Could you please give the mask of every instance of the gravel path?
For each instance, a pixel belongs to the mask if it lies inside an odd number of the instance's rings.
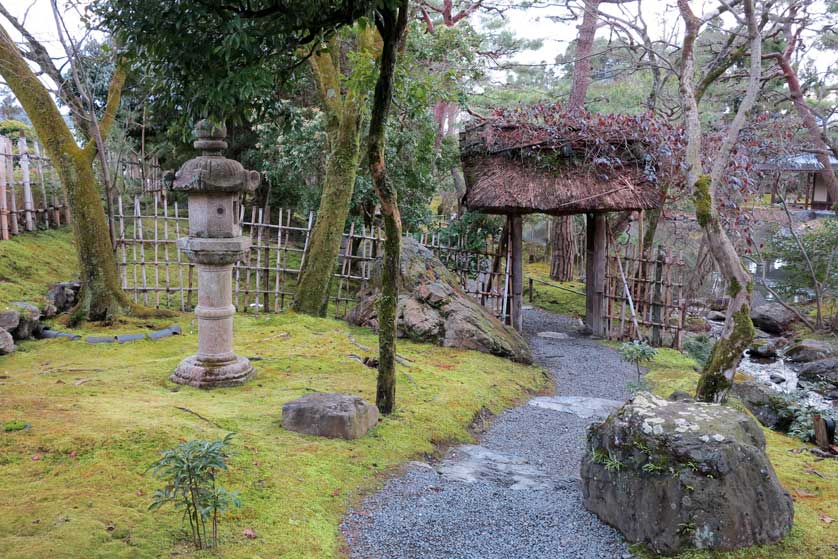
[[[360,508],[349,512],[342,526],[353,559],[614,559],[631,556],[618,533],[584,510],[578,476],[587,425],[596,420],[525,403],[500,415],[477,444],[452,449],[441,462],[431,465],[415,462],[408,465],[403,476],[390,480],[381,491],[364,501]],[[524,331],[537,362],[552,372],[559,397],[576,396],[623,400],[627,398],[626,384],[635,378],[633,371],[614,351],[575,334],[576,325],[572,320],[536,309],[525,310]],[[545,331],[561,333],[555,339],[537,335]]]

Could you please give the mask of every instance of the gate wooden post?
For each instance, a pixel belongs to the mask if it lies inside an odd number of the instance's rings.
[[[595,214],[587,214],[586,281],[586,322],[594,336],[604,336],[603,305],[606,261],[607,253],[606,243],[607,225],[605,214],[599,213]]]
[[[523,286],[523,270],[522,263],[523,259],[522,252],[523,245],[522,240],[522,215],[510,215],[508,218],[510,233],[510,243],[512,271],[511,277],[512,289],[512,297],[510,310],[511,324],[517,331],[521,332],[523,323],[522,310]]]
[[[654,264],[655,268],[654,285],[654,296],[652,310],[652,330],[651,343],[654,347],[658,347],[662,345],[661,335],[662,309],[662,291],[663,269],[666,259],[664,250],[662,246],[658,245],[657,257]]]

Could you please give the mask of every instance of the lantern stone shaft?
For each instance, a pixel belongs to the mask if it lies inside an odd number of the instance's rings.
[[[241,385],[254,375],[254,370],[248,359],[235,355],[233,348],[233,317],[236,309],[232,303],[232,270],[234,263],[241,259],[251,247],[250,239],[243,236],[239,219],[241,193],[255,190],[260,181],[259,172],[245,170],[239,162],[225,158],[221,153],[226,147],[226,128],[203,120],[196,124],[194,146],[202,151],[201,155],[188,161],[177,171],[170,186],[171,190],[186,192],[188,196],[189,236],[178,239],[178,246],[188,259],[195,264],[198,271],[198,303],[194,311],[198,321],[198,352],[180,363],[171,377],[174,382],[203,388]]]

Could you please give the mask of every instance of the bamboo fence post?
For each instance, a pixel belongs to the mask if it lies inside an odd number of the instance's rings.
[[[245,257],[245,269],[244,304],[243,311],[240,309],[241,312],[247,312],[250,304],[250,297],[251,285],[250,281],[251,277],[252,259],[252,251],[248,251]],[[254,205],[251,209],[251,216],[249,234],[251,242],[251,246],[253,246],[256,233],[255,229],[257,216],[257,209]]]
[[[5,137],[0,136],[0,240],[7,240],[10,238],[9,227],[9,217],[7,187],[7,169],[6,160],[8,156],[6,145]]]
[[[183,273],[182,258],[180,249],[176,247],[176,257],[178,273],[178,282],[180,293],[181,307],[180,305],[181,311],[186,311],[187,307],[186,301],[184,295],[184,284]],[[179,208],[177,200],[175,200],[174,203],[175,231],[175,237],[180,239],[180,235],[179,222],[180,224]],[[191,283],[191,268],[190,270],[190,285]]]
[[[36,168],[39,180],[40,190],[43,203],[43,212],[44,224],[47,229],[50,227],[49,202],[46,188],[46,184],[41,153],[39,142],[33,140],[33,147],[36,160]]]
[[[271,210],[269,205],[265,205],[263,216],[264,240],[263,250],[264,268],[263,284],[261,288],[262,294],[262,311],[266,313],[270,311],[270,303],[269,299],[270,293],[270,252]]]
[[[281,284],[281,259],[283,220],[283,207],[278,209],[277,245],[276,256],[275,286],[274,290],[275,294],[274,299],[274,311],[278,312],[281,308],[280,292],[282,287]]]
[[[163,241],[164,255],[164,259],[165,263],[164,268],[164,279],[166,290],[166,307],[171,308],[171,284],[170,269],[169,246],[170,241],[169,234],[169,224],[168,201],[168,197],[162,197],[164,217],[163,218],[163,233],[164,237]]]
[[[6,145],[6,151],[7,155],[6,160],[8,184],[9,202],[9,209],[10,215],[9,224],[11,236],[20,234],[19,223],[19,219],[17,207],[17,198],[15,185],[14,166],[14,146],[10,138],[3,138]]]
[[[125,234],[124,207],[122,197],[120,194],[117,198],[119,217],[119,242],[121,249],[122,264],[121,269],[121,281],[123,290],[126,291],[128,286],[127,283],[127,259]]]
[[[154,283],[156,307],[160,308],[159,273],[159,247],[158,224],[158,216],[159,210],[158,197],[154,197],[153,204],[154,218],[153,216],[154,232],[154,247],[153,251],[154,259]]]
[[[651,306],[652,337],[651,342],[653,346],[658,347],[661,345],[662,308],[663,298],[662,290],[663,270],[665,263],[665,254],[662,246],[658,244],[657,258],[654,264],[655,273],[654,278],[653,294],[650,298],[652,299]]]
[[[19,160],[19,164],[21,171],[24,200],[24,209],[25,229],[28,233],[35,230],[35,222],[33,213],[34,209],[34,202],[32,194],[29,161],[28,147],[25,135],[21,132],[18,139]]]
[[[134,207],[134,224],[132,234],[133,234],[132,253],[133,286],[134,298],[134,302],[139,303],[139,297],[138,264],[139,260],[137,252],[138,227],[137,208],[137,201],[135,198]]]
[[[240,302],[240,291],[241,261],[237,261],[234,265],[235,275],[235,305],[237,313],[241,309]],[[240,210],[239,215],[239,223],[244,227],[244,213],[245,211],[243,203],[238,206]],[[190,285],[191,283],[191,273],[190,275]]]
[[[143,220],[141,204],[139,196],[135,196],[135,213],[137,217],[138,229],[138,240],[140,247],[140,266],[143,297],[143,301],[144,305],[148,306],[148,283],[145,256],[145,248],[143,226]]]
[[[253,225],[257,227],[256,234],[256,241],[251,251],[256,253],[255,281],[254,306],[254,312],[258,314],[260,296],[259,292],[261,284],[261,246],[263,229],[262,224],[264,217],[263,211],[260,207],[257,214],[257,224]]]

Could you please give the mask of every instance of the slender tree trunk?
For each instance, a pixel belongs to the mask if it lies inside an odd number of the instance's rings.
[[[697,220],[703,231],[708,248],[729,287],[730,302],[727,310],[725,326],[701,375],[697,388],[697,399],[707,402],[724,402],[732,384],[735,372],[744,351],[753,339],[754,329],[750,316],[750,300],[752,288],[752,279],[743,266],[733,244],[723,228],[717,212],[715,191],[726,170],[732,150],[736,143],[749,111],[754,104],[760,87],[761,67],[761,35],[757,26],[752,0],[743,1],[751,45],[751,62],[748,86],[744,97],[721,145],[714,156],[712,169],[709,175],[704,173],[701,158],[701,130],[693,80],[695,71],[694,45],[703,21],[692,13],[688,0],[678,0],[678,6],[686,25],[681,62],[680,90],[685,117],[687,184],[694,191]]]
[[[357,114],[343,118],[334,139],[332,149],[327,158],[326,173],[318,213],[310,238],[304,265],[299,276],[294,302],[294,311],[324,317],[328,306],[330,287],[341,245],[343,234],[351,203],[360,155],[359,134],[360,123]]]
[[[583,110],[587,92],[591,79],[591,55],[597,27],[599,0],[584,0],[584,13],[577,38],[573,74],[573,80],[568,101],[568,110]],[[570,281],[574,279],[573,263],[575,254],[574,249],[574,223],[573,216],[554,216],[552,220],[552,232],[551,279],[558,281]]]
[[[385,234],[381,297],[379,301],[379,363],[376,396],[376,403],[382,414],[391,414],[395,407],[396,373],[396,347],[398,292],[402,227],[396,189],[387,173],[384,155],[386,124],[392,97],[393,81],[398,46],[406,26],[408,11],[408,0],[400,0],[398,5],[391,7],[385,3],[376,15],[376,24],[383,40],[370,123],[368,143],[368,159],[374,186],[381,203],[385,229]]]
[[[330,39],[328,48],[311,56],[309,60],[327,119],[328,152],[322,193],[316,219],[308,245],[306,257],[299,277],[293,305],[295,311],[317,316],[324,316],[328,306],[331,285],[350,207],[360,158],[360,137],[363,107],[367,96],[351,86],[347,89],[342,87],[341,51],[337,36]],[[370,51],[375,48],[375,31],[369,27],[356,27],[357,52]],[[345,89],[345,94],[339,93]]]
[[[551,228],[551,267],[550,276],[553,280],[566,282],[574,280],[574,259],[576,250],[574,239],[573,216],[555,216]]]
[[[794,106],[809,134],[811,141],[816,149],[815,156],[823,168],[822,175],[826,184],[830,198],[834,207],[838,207],[838,179],[832,166],[830,158],[832,150],[825,137],[823,129],[819,126],[814,114],[806,102],[796,71],[790,62],[797,42],[795,36],[789,38],[789,43],[783,54],[776,53],[766,56],[774,59],[778,62],[788,86],[790,95]]]
[[[93,169],[93,161],[97,153],[95,141],[89,141],[82,149],[78,146],[48,91],[33,72],[6,31],[0,25],[0,73],[30,118],[47,154],[52,161],[65,192],[73,216],[72,225],[79,262],[81,285],[79,300],[70,318],[73,323],[83,320],[108,321],[131,309],[138,310],[122,292],[104,210],[101,202]],[[107,136],[119,105],[125,74],[123,66],[119,64],[109,87],[107,104],[99,126],[103,136]]]

